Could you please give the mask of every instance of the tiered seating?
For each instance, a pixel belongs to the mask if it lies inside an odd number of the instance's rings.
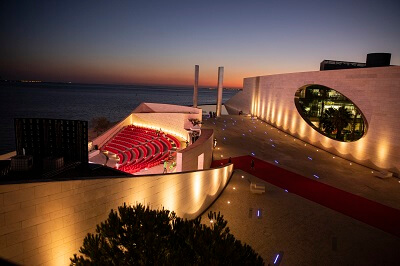
[[[115,154],[119,157],[119,170],[131,173],[137,172],[145,168],[149,168],[161,164],[163,160],[167,160],[171,152],[174,150],[173,143],[176,149],[180,149],[180,141],[175,137],[170,134],[167,134],[151,129],[131,125],[124,128],[105,145],[102,149]]]
[[[167,137],[172,140],[175,145],[175,146],[178,150],[180,147],[180,141],[175,137],[169,134],[167,134]]]

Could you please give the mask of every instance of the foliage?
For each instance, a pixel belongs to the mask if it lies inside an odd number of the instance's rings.
[[[191,119],[188,119],[192,124],[194,126],[203,124],[203,122],[198,119],[193,118],[189,118]]]
[[[333,122],[336,111],[334,108],[330,108],[326,110],[325,111],[321,119],[320,123],[325,133],[329,135],[332,134],[332,133],[336,128]]]
[[[94,117],[91,122],[92,126],[94,129],[98,136],[98,134],[105,131],[106,130],[110,127],[111,123],[106,117]]]
[[[188,220],[177,217],[174,212],[166,210],[152,210],[139,204],[135,206],[129,206],[125,204],[116,211],[111,210],[108,219],[97,226],[95,234],[88,234],[85,238],[82,246],[79,251],[85,256],[75,254],[71,261],[71,265],[143,265],[148,264],[175,265],[179,264],[188,265],[242,264],[263,265],[263,260],[251,247],[238,241],[229,231],[227,224],[222,215],[210,212],[209,217],[213,222],[210,227],[201,223],[201,218]]]
[[[342,140],[342,130],[348,126],[352,120],[351,115],[351,113],[344,107],[337,108],[339,109],[330,108],[325,111],[321,121],[322,128],[324,129],[325,133],[330,134],[335,130],[337,131],[336,134],[336,139],[338,140]]]

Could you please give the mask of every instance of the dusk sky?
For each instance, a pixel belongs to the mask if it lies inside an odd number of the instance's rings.
[[[367,52],[392,52],[392,64],[400,66],[400,1],[287,1],[283,0],[241,1],[190,1],[156,1],[1,1],[0,6],[0,75],[2,79],[27,79],[51,81],[97,83],[193,85],[194,64],[200,64],[200,86],[216,86],[218,66],[225,66],[224,87],[242,87],[243,77],[281,73],[319,70],[319,63],[325,59],[365,62]]]

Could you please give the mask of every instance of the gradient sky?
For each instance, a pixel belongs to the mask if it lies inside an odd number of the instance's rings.
[[[200,86],[216,86],[218,66],[225,66],[224,86],[229,87],[242,87],[243,77],[281,73],[319,70],[319,63],[325,59],[365,62],[366,54],[372,52],[392,52],[392,64],[400,65],[400,1],[341,1],[287,1],[283,0],[237,1],[202,0],[168,1],[139,0],[123,1],[9,1],[0,2],[0,76],[4,79],[25,79],[95,83],[192,85],[194,65],[200,64]]]

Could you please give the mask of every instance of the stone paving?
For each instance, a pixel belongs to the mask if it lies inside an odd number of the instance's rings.
[[[220,212],[224,215],[233,234],[239,239],[249,244],[268,262],[272,264],[273,260],[278,252],[283,251],[282,265],[400,265],[400,238],[394,236],[330,209],[296,195],[292,194],[237,169],[230,182],[218,200],[209,209]],[[216,119],[205,120],[204,127],[214,129],[218,143],[214,153],[214,159],[218,159],[253,154],[257,157],[271,163],[277,161],[279,166],[315,180],[314,175],[320,176],[318,181],[400,210],[400,187],[399,180],[395,178],[382,179],[375,177],[376,169],[371,169],[340,158],[301,141],[259,120],[253,120],[248,117],[238,116],[223,116]],[[250,193],[249,181],[266,184],[266,193],[261,195]],[[208,222],[207,211],[203,216],[204,222]],[[261,218],[256,217],[257,210],[261,210]]]

